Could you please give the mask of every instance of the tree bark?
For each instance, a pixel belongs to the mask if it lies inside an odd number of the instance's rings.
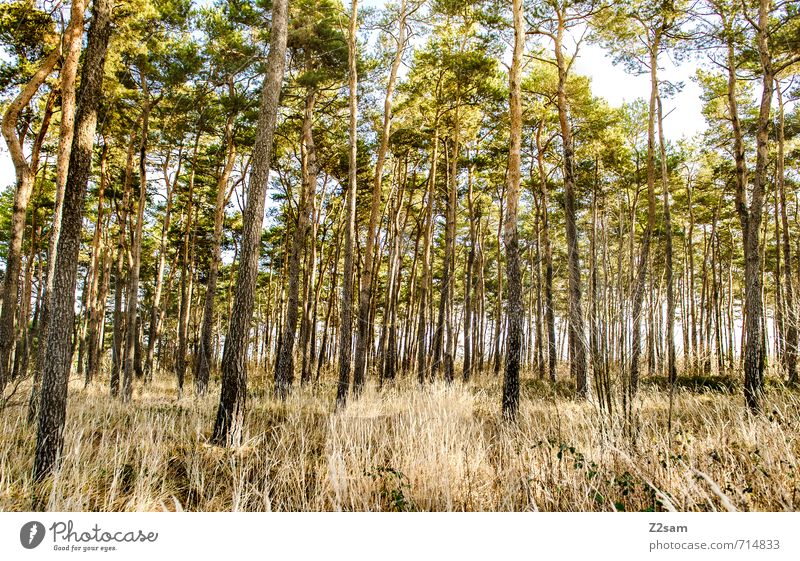
[[[193,265],[193,245],[191,241],[196,211],[194,207],[194,192],[201,127],[199,123],[195,139],[188,181],[188,189],[185,213],[186,213],[183,230],[181,254],[181,269],[179,315],[178,320],[178,336],[175,365],[178,388],[178,397],[182,396],[185,383],[185,377],[187,369],[187,364],[189,329],[189,316],[191,305]]]
[[[195,368],[195,379],[197,393],[201,395],[205,394],[209,382],[212,358],[212,338],[214,306],[221,253],[222,231],[224,223],[225,209],[231,194],[228,190],[227,184],[235,162],[236,154],[236,148],[233,136],[233,127],[235,115],[231,113],[227,118],[225,132],[226,160],[217,183],[212,244],[212,254],[208,273],[198,353]],[[230,95],[235,94],[232,77],[229,81]]]
[[[786,327],[784,340],[785,344],[784,363],[788,376],[788,383],[793,386],[798,381],[797,358],[798,330],[797,325],[797,313],[794,302],[794,288],[791,267],[791,253],[786,196],[784,169],[785,163],[784,148],[785,136],[784,102],[779,80],[775,79],[778,108],[776,174],[776,184],[780,199],[780,212],[782,235],[782,246],[784,265],[784,282],[783,293],[785,305],[785,318]]]
[[[563,147],[563,160],[565,196],[564,196],[569,277],[569,329],[570,373],[576,384],[576,394],[580,397],[588,397],[589,389],[587,373],[587,356],[583,314],[581,304],[581,281],[576,212],[576,200],[574,178],[574,151],[571,127],[568,116],[568,103],[566,93],[566,85],[568,77],[568,68],[562,50],[564,27],[564,17],[559,13],[558,26],[555,44],[555,53],[558,70],[557,102]]]
[[[306,243],[310,219],[314,202],[315,190],[317,177],[315,152],[312,129],[314,110],[317,92],[312,88],[306,95],[303,125],[303,140],[306,162],[304,167],[306,171],[299,199],[296,224],[289,256],[289,265],[286,316],[277,358],[275,372],[275,395],[286,400],[294,380],[294,347],[299,311],[299,299],[301,255]]]
[[[104,207],[104,197],[107,180],[107,163],[108,145],[104,144],[100,159],[100,177],[98,191],[97,216],[92,241],[92,254],[91,267],[92,271],[88,302],[88,329],[87,356],[85,374],[85,386],[89,385],[97,375],[99,368],[97,361],[97,350],[100,338],[100,328],[105,304],[99,300],[98,292],[103,264],[101,262],[101,241],[103,233]]]
[[[52,71],[60,57],[61,51],[55,48],[43,61],[31,79],[11,102],[5,112],[1,128],[16,172],[16,188],[14,196],[9,237],[6,270],[3,285],[3,304],[0,313],[0,391],[4,388],[11,373],[11,359],[15,341],[15,326],[19,297],[19,281],[22,259],[22,245],[28,204],[33,188],[35,173],[33,161],[29,164],[23,153],[23,140],[17,136],[16,129],[20,115]]]
[[[353,270],[354,264],[357,176],[357,64],[356,39],[358,0],[352,0],[348,36],[349,148],[349,160],[348,181],[345,204],[346,208],[345,248],[344,261],[344,275],[342,281],[342,299],[340,323],[339,358],[339,373],[336,404],[337,409],[345,405],[350,386],[350,374],[352,363],[353,336],[352,332],[353,292]]]
[[[81,224],[86,188],[90,174],[98,107],[100,100],[107,47],[111,30],[111,0],[95,0],[93,11],[94,17],[88,33],[87,48],[81,78],[81,88],[76,114],[75,129],[65,190],[62,229],[59,238],[51,305],[51,312],[47,343],[47,360],[43,374],[43,384],[34,465],[34,479],[43,480],[57,467],[63,447],[63,434],[66,414],[67,390],[71,358],[71,335],[73,324],[78,252],[80,246]]]
[[[221,397],[211,441],[219,445],[238,445],[241,441],[246,401],[248,336],[252,319],[254,295],[257,279],[260,242],[272,152],[272,146],[285,65],[288,11],[288,0],[274,0],[269,53],[267,59],[267,71],[262,88],[256,141],[253,151],[249,194],[243,217],[242,246],[233,307],[223,353]]]
[[[508,336],[503,387],[502,412],[508,418],[514,418],[517,414],[519,399],[519,377],[523,315],[522,289],[517,221],[521,179],[522,99],[521,94],[522,67],[524,52],[525,32],[522,0],[513,0],[513,17],[515,37],[509,81],[510,142],[508,160],[506,203],[506,219],[504,227],[504,240],[506,248],[506,260],[508,283],[507,311],[508,317]]]
[[[117,250],[115,269],[115,284],[114,325],[112,353],[112,370],[110,380],[110,392],[112,397],[116,397],[119,392],[120,377],[124,359],[125,317],[123,313],[123,300],[126,290],[127,280],[125,276],[125,257],[128,252],[127,241],[127,224],[130,211],[129,206],[131,197],[134,150],[134,134],[132,133],[128,148],[123,189],[123,199],[118,209],[117,216],[118,233]]]
[[[666,147],[663,126],[663,115],[661,97],[657,96],[657,101],[662,183],[663,190],[664,220],[665,264],[666,297],[667,301],[666,320],[667,366],[668,379],[673,383],[677,380],[677,373],[674,334],[675,310],[673,259],[673,247],[668,168],[667,162]]]
[[[769,162],[768,145],[768,137],[774,80],[768,37],[769,14],[771,5],[770,0],[760,0],[758,8],[757,39],[757,47],[762,74],[762,90],[757,122],[756,145],[756,163],[750,205],[742,222],[746,226],[744,234],[745,274],[745,305],[747,314],[744,329],[745,334],[744,361],[744,395],[747,408],[754,413],[759,412],[762,392],[766,356],[764,344],[765,330],[763,315],[760,226],[762,221],[764,192],[767,181],[767,167]]]
[[[142,238],[144,223],[144,212],[147,196],[147,155],[151,102],[146,75],[140,66],[140,74],[142,91],[144,98],[142,112],[142,128],[139,149],[139,188],[137,212],[129,260],[129,270],[126,318],[127,326],[122,383],[122,402],[129,402],[132,397],[132,390],[135,362],[135,348],[137,333],[138,294],[139,288]]]
[[[163,170],[166,186],[166,204],[161,233],[159,248],[155,287],[148,330],[148,342],[144,367],[145,383],[152,381],[154,364],[156,342],[160,333],[160,322],[162,305],[161,301],[163,293],[164,281],[164,271],[166,262],[167,246],[168,237],[172,216],[173,200],[181,170],[183,150],[179,147],[177,167],[173,181],[169,181],[168,171],[170,159],[168,155],[165,159]]]
[[[52,285],[56,260],[57,244],[60,231],[63,208],[63,202],[74,129],[76,97],[76,78],[82,43],[84,16],[87,0],[73,0],[70,10],[70,22],[65,32],[62,46],[64,53],[60,74],[61,112],[56,170],[56,187],[52,223],[49,237],[47,266],[45,285],[43,292],[38,334],[40,350],[36,357],[34,377],[35,381],[30,402],[33,408],[37,399],[38,386],[45,364],[45,357],[42,351],[46,343],[49,311],[49,296],[52,292]]]

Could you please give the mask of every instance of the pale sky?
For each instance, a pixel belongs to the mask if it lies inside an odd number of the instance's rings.
[[[649,79],[647,75],[634,76],[629,74],[620,66],[614,66],[611,59],[600,45],[583,44],[574,67],[576,73],[590,77],[594,95],[607,99],[613,107],[640,98],[649,99]],[[691,61],[675,66],[666,56],[662,56],[660,74],[660,78],[675,82],[684,82],[683,90],[671,99],[664,99],[665,133],[668,139],[675,140],[692,136],[706,128],[706,124],[701,112],[700,87],[691,80],[697,65]],[[14,183],[15,179],[14,170],[4,140],[0,145],[0,190]],[[362,0],[361,5],[381,8],[385,4],[384,0]]]
[[[668,139],[675,140],[694,135],[705,130],[707,125],[702,114],[701,88],[691,78],[697,67],[697,63],[690,61],[677,66],[665,56],[660,59],[659,78],[673,82],[683,82],[683,89],[671,99],[667,98],[663,99],[664,122],[665,135]],[[618,106],[625,102],[630,102],[638,98],[649,99],[650,91],[649,75],[634,76],[628,73],[620,66],[615,66],[602,47],[587,44],[582,46],[574,68],[576,73],[590,77],[593,94],[605,98],[613,106]]]

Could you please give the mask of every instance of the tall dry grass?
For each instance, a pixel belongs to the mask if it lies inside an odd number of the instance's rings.
[[[133,404],[125,405],[108,397],[105,387],[81,388],[77,380],[70,389],[65,450],[61,469],[53,479],[37,486],[31,476],[35,429],[26,423],[24,407],[10,407],[0,413],[0,510],[28,510],[34,505],[55,511],[226,510],[437,510],[547,511],[680,510],[796,510],[800,504],[800,475],[798,471],[800,400],[797,393],[778,386],[769,387],[764,415],[747,415],[738,391],[679,391],[675,395],[671,436],[667,433],[668,393],[649,384],[636,400],[633,425],[609,421],[594,402],[577,402],[540,382],[525,381],[518,423],[509,425],[499,415],[500,380],[489,375],[478,377],[468,386],[435,384],[423,390],[409,380],[383,392],[372,388],[340,413],[333,413],[334,380],[298,390],[283,404],[262,387],[251,393],[243,446],[230,450],[207,445],[216,407],[216,388],[205,399],[176,399],[171,380],[161,379],[148,388],[136,390]]]

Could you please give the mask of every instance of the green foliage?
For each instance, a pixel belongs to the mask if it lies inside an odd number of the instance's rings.
[[[33,0],[16,0],[0,4],[0,46],[10,58],[0,57],[0,93],[6,93],[15,85],[26,83],[35,70],[37,62],[56,47],[58,40],[53,19],[48,13],[36,7]]]
[[[395,512],[410,512],[418,510],[412,499],[407,496],[410,492],[410,485],[406,476],[401,472],[389,466],[377,466],[364,473],[379,486],[378,493],[380,499],[383,505],[388,511]]]

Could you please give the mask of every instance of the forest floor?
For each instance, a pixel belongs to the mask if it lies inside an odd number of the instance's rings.
[[[669,392],[659,380],[644,380],[633,407],[633,423],[626,425],[615,411],[612,423],[593,401],[574,401],[567,383],[551,385],[525,377],[518,423],[510,424],[500,417],[500,378],[486,373],[465,384],[434,384],[423,391],[410,379],[382,391],[371,387],[342,411],[334,414],[335,379],[330,374],[312,388],[297,388],[285,404],[273,398],[264,378],[251,380],[244,443],[240,448],[225,449],[208,445],[218,398],[218,385],[203,400],[188,396],[177,400],[173,378],[162,377],[146,388],[137,385],[131,405],[110,398],[104,385],[85,388],[76,378],[70,386],[63,466],[54,479],[36,486],[31,477],[35,429],[26,423],[26,407],[12,404],[0,413],[0,511],[30,510],[34,499],[47,510],[82,511],[190,510],[194,511],[343,510],[503,511],[800,510],[800,393],[769,382],[761,416],[746,413],[738,384],[727,378],[700,379],[680,384],[674,396],[671,435],[668,431]]]

